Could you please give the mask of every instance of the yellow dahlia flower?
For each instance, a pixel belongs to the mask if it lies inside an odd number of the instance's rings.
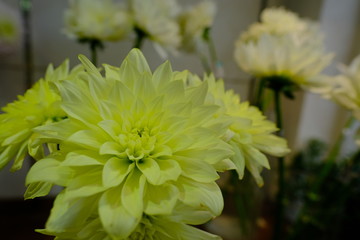
[[[178,23],[176,21],[176,17],[179,11],[179,7],[176,0],[130,0],[131,7],[134,17],[135,27],[144,33],[146,37],[147,37],[156,44],[168,50],[174,51],[180,44],[181,40]]]
[[[126,38],[133,28],[133,22],[131,16],[123,6],[115,3],[111,0],[71,0],[69,9],[65,13],[65,31],[70,37],[74,37],[81,40],[87,40],[91,39],[111,41],[117,41]]]
[[[321,72],[330,62],[332,58],[332,54],[325,54],[322,48],[317,45],[319,44],[310,44],[298,41],[291,35],[275,36],[267,34],[262,34],[257,41],[244,42],[240,40],[236,43],[235,58],[242,70],[258,78],[262,78],[281,77],[301,87],[308,88],[313,88],[318,87],[319,84],[316,80],[319,76]]]
[[[181,46],[185,51],[192,52],[199,50],[200,46],[204,44],[204,38],[203,40],[204,31],[212,26],[214,19],[216,10],[216,6],[213,0],[206,0],[201,2],[182,12],[179,16],[179,21],[180,29],[182,37],[182,42]]]
[[[179,74],[174,74],[168,62],[164,63],[152,73],[141,52],[135,48],[129,54],[119,69],[111,66],[105,66],[105,78],[85,57],[80,57],[86,69],[86,74],[81,75],[81,82],[66,81],[58,85],[63,100],[62,107],[68,118],[60,122],[39,127],[35,130],[49,141],[59,144],[60,150],[37,162],[30,170],[27,177],[27,183],[47,182],[66,187],[63,193],[57,199],[46,229],[51,232],[66,232],[84,223],[93,209],[99,212],[101,222],[106,232],[114,239],[125,239],[133,233],[144,215],[162,215],[171,214],[177,201],[194,208],[208,211],[213,217],[222,213],[223,201],[220,190],[215,181],[218,177],[216,170],[222,170],[228,159],[233,153],[229,145],[220,139],[224,134],[228,126],[227,120],[211,118],[219,110],[217,106],[204,103],[207,91],[207,82],[191,89],[185,88],[184,80],[179,79]]]
[[[77,68],[69,74],[69,62],[65,60],[58,68],[54,70],[51,64],[47,69],[45,78],[41,79],[22,96],[18,96],[18,100],[14,101],[1,109],[5,113],[0,114],[0,169],[7,165],[10,161],[14,159],[14,163],[11,169],[13,171],[19,170],[22,166],[24,158],[28,152],[35,158],[39,158],[43,156],[43,148],[37,142],[37,134],[33,132],[33,128],[43,125],[61,120],[67,116],[60,107],[60,103],[61,99],[57,92],[51,86],[52,83],[66,78],[70,75],[76,75],[80,68]]]
[[[241,102],[239,95],[234,93],[233,90],[225,90],[223,80],[217,80],[211,75],[205,78],[209,85],[209,92],[206,99],[206,103],[218,105],[220,108],[214,117],[224,116],[229,116],[232,121],[224,138],[232,147],[235,154],[231,158],[240,179],[243,178],[245,168],[252,174],[259,186],[263,186],[263,180],[260,174],[263,167],[270,168],[266,154],[278,157],[284,156],[290,152],[285,139],[277,136],[274,133],[278,130],[274,123],[266,119],[259,109],[253,106],[250,106],[248,102]],[[197,76],[193,75],[190,78],[189,86],[198,85],[201,81]]]

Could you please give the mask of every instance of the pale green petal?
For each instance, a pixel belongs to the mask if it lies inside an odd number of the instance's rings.
[[[242,150],[241,145],[239,145],[233,141],[231,141],[230,144],[233,148],[234,154],[235,152],[234,156],[230,157],[234,164],[235,164],[237,173],[238,173],[239,179],[242,179],[244,175],[245,165],[245,161],[244,154]]]
[[[160,174],[159,184],[163,184],[165,182],[170,180],[174,180],[176,181],[180,175],[182,171],[181,167],[180,166],[177,161],[169,159],[165,159],[167,160],[157,160],[157,164],[159,165],[161,173]]]
[[[171,78],[172,80],[172,74],[173,74],[170,62],[168,61],[166,61],[158,67],[154,72],[153,77],[153,81],[155,86],[158,87],[164,86]]]
[[[91,165],[89,166],[84,166],[78,169],[77,168],[77,173],[71,180],[67,185],[67,198],[71,199],[75,199],[81,197],[86,197],[90,196],[95,195],[108,189],[102,185],[102,166]]]
[[[135,163],[131,163],[127,160],[114,157],[110,159],[109,159],[104,166],[103,172],[102,175],[103,185],[108,188],[109,187],[113,187],[118,185],[122,183],[125,178],[129,173],[131,171],[134,169]]]
[[[245,146],[247,147],[243,147],[243,150],[246,155],[246,159],[247,157],[248,161],[251,161],[256,162],[262,166],[268,169],[270,169],[270,166],[267,158],[265,155],[255,148],[250,146]]]
[[[187,225],[183,223],[171,222],[161,218],[155,218],[155,223],[161,226],[166,234],[167,234],[173,238],[168,238],[168,239],[189,240],[221,240],[221,238],[220,237],[191,226]],[[167,239],[167,235],[164,235],[164,239]],[[159,234],[160,236],[163,234]],[[163,238],[160,237],[161,240]]]
[[[141,163],[137,162],[137,166],[138,168],[143,174],[146,177],[147,181],[151,183],[152,184],[157,185],[161,183],[161,175],[160,168],[156,161],[151,158],[145,158],[147,159],[143,159]]]
[[[151,72],[150,68],[144,56],[140,50],[138,49],[132,49],[127,56],[124,61],[125,62],[127,62],[135,66],[137,70],[141,73],[146,72]]]
[[[137,170],[133,170],[128,176],[124,184],[123,188],[121,192],[121,201],[123,205],[127,210],[130,214],[136,218],[141,218],[144,206],[143,205],[143,198],[145,183],[146,183],[145,176],[141,174],[141,172]]]
[[[33,199],[37,197],[40,197],[48,195],[53,185],[51,183],[43,182],[38,182],[36,183],[32,183],[28,186],[24,195],[25,200],[29,199]]]
[[[122,148],[118,143],[111,141],[107,142],[105,142],[105,143],[101,145],[99,153],[102,155],[106,154],[119,156],[120,154],[121,156],[121,151],[118,151],[122,149]]]
[[[70,152],[66,155],[65,160],[60,164],[63,166],[78,166],[97,165],[101,165],[103,164],[103,160],[101,159],[100,161],[99,157],[91,157],[91,152],[84,150],[76,150],[71,152]]]
[[[73,174],[73,171],[69,167],[61,166],[61,162],[53,158],[49,157],[36,162],[30,169],[26,177],[26,186],[32,183],[41,182],[47,182],[55,184],[62,186],[66,185]]]
[[[171,214],[178,198],[179,191],[178,190],[174,185],[170,184],[164,184],[160,186],[155,186],[147,183],[147,187],[145,195],[145,207],[144,212],[149,215],[166,214]]]
[[[90,149],[99,149],[102,144],[103,140],[103,139],[100,134],[94,135],[96,134],[94,131],[90,130],[80,130],[71,135],[70,137],[66,139],[67,142],[72,144],[76,144],[82,147],[84,147]]]
[[[207,183],[212,182],[218,179],[219,177],[214,167],[211,165],[199,159],[196,159],[178,156],[174,156],[174,158],[179,164],[183,172],[182,173],[183,176],[190,178],[198,182],[203,182]]]
[[[187,224],[196,225],[204,224],[214,218],[214,216],[211,212],[206,209],[193,208],[180,202],[178,202],[175,207],[173,213],[168,217],[172,219],[175,221],[179,222],[183,222]]]
[[[100,199],[99,204],[99,213],[102,224],[106,231],[115,239],[123,239],[129,236],[133,230],[134,230],[141,219],[141,217],[132,215],[127,211],[128,209],[123,204],[121,200],[121,195],[122,191],[120,187],[114,188],[105,192]]]
[[[284,156],[290,152],[290,148],[289,150],[287,146],[286,140],[280,137],[273,135],[266,135],[264,136],[254,136],[253,139],[254,143],[253,145],[261,151],[266,152],[264,153],[270,154],[274,156],[280,157]]]
[[[202,209],[210,211],[214,216],[219,216],[223,209],[224,204],[223,199],[220,188],[215,182],[209,183],[200,183],[184,177],[178,178],[181,185],[178,186],[180,192],[180,200],[186,204],[198,209]]]
[[[56,198],[50,216],[47,221],[46,226],[46,230],[53,232],[63,232],[75,230],[82,225],[89,216],[93,211],[95,206],[97,206],[93,203],[97,201],[97,196],[93,197],[83,198],[71,201],[66,201],[66,191],[62,191]]]

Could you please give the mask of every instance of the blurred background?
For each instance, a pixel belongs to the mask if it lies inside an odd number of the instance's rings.
[[[326,69],[326,74],[335,74],[337,63],[348,64],[360,51],[360,0],[301,0],[271,0],[267,1],[257,0],[217,0],[217,12],[212,33],[219,59],[223,62],[224,78],[227,88],[231,88],[241,95],[242,99],[246,100],[248,96],[250,77],[239,69],[234,59],[234,44],[240,33],[246,30],[250,24],[258,20],[259,13],[264,6],[282,6],[297,13],[302,17],[318,21],[325,36],[326,50],[336,54],[332,65]],[[43,76],[48,63],[52,63],[56,66],[66,59],[70,59],[71,66],[78,64],[77,54],[90,55],[88,47],[68,38],[63,32],[63,14],[68,5],[68,1],[62,0],[32,0],[32,5],[30,19],[32,48],[35,80]],[[288,140],[293,156],[299,150],[304,148],[309,140],[315,138],[331,145],[344,124],[347,113],[332,102],[324,100],[317,95],[306,92],[297,94],[295,101],[284,101],[284,108],[285,136]],[[5,239],[46,239],[46,237],[34,233],[33,229],[42,227],[47,217],[51,204],[51,197],[40,200],[23,201],[25,175],[30,165],[29,160],[20,172],[10,173],[7,168],[0,172],[0,228]],[[1,56],[0,63],[0,105],[4,106],[26,90],[26,81],[24,75],[23,43],[20,42],[14,52],[5,56]],[[99,63],[108,63],[118,67],[131,48],[132,40],[116,43],[106,43],[104,50],[99,52]],[[204,71],[198,58],[193,55],[181,53],[179,56],[168,55],[174,70],[182,70],[187,69],[200,75]],[[150,65],[153,69],[163,62],[148,40],[142,50]],[[0,0],[14,9],[19,11],[19,1],[15,0]],[[343,152],[350,151],[355,148],[353,141],[349,140]],[[227,223],[223,225],[209,226],[215,229],[222,228],[226,231],[232,223]],[[181,5],[192,4],[195,0],[178,0]],[[274,191],[270,183],[266,182],[265,187],[270,191]],[[260,220],[259,225],[266,224]]]

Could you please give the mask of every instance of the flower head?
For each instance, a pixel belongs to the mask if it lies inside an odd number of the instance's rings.
[[[149,0],[145,1],[141,0],[131,0],[131,7],[134,17],[135,27],[141,31],[152,41],[159,46],[163,47],[169,50],[175,50],[179,45],[181,41],[181,36],[180,36],[178,23],[176,21],[176,17],[179,11],[179,7],[176,0]]]
[[[182,12],[179,16],[179,20],[180,30],[182,37],[182,42],[181,46],[185,51],[192,52],[199,50],[200,45],[202,45],[204,41],[204,32],[212,26],[215,17],[216,7],[214,1],[206,0],[201,2]]]
[[[47,227],[50,232],[61,232],[71,230],[75,222],[80,225],[86,220],[91,209],[97,209],[105,231],[112,236],[120,239],[129,237],[141,221],[143,214],[150,215],[171,214],[177,201],[189,206],[210,212],[213,217],[219,215],[224,205],[220,190],[215,181],[218,177],[217,168],[233,154],[229,145],[220,139],[227,129],[227,122],[220,119],[212,119],[213,114],[219,109],[216,105],[205,104],[207,89],[207,82],[191,89],[186,88],[180,74],[173,73],[168,61],[155,70],[152,74],[146,61],[139,50],[133,49],[119,68],[105,65],[105,78],[85,57],[80,57],[86,69],[86,74],[82,74],[80,82],[66,81],[58,85],[63,101],[62,108],[68,117],[66,120],[37,128],[37,132],[49,141],[59,144],[60,150],[37,162],[31,169],[27,177],[27,184],[39,182],[48,182],[65,187],[59,206],[60,211],[52,211]]]
[[[209,91],[205,102],[218,105],[220,108],[214,117],[224,116],[228,116],[231,122],[227,132],[224,138],[231,146],[235,154],[230,158],[234,164],[240,179],[243,178],[245,168],[252,174],[259,186],[263,186],[263,180],[260,174],[263,167],[270,169],[268,160],[265,154],[279,157],[284,156],[291,151],[287,147],[286,140],[273,134],[278,130],[273,122],[267,120],[258,108],[250,106],[248,102],[241,102],[239,95],[234,93],[233,90],[225,90],[223,80],[217,80],[211,75],[204,79],[209,83]],[[197,76],[193,75],[190,79],[190,85],[198,85],[201,81]]]
[[[269,84],[277,85],[277,88],[281,87],[295,89],[299,87],[307,88],[311,90],[316,89],[323,86],[320,75],[321,71],[329,64],[332,58],[332,54],[326,54],[324,50],[324,46],[322,34],[315,23],[300,18],[294,13],[281,8],[268,8],[263,11],[261,17],[261,21],[252,25],[245,33],[241,34],[236,43],[235,54],[235,59],[242,70],[260,79],[268,79]],[[293,90],[287,90],[286,95],[291,96]],[[279,83],[274,83],[276,79]]]
[[[70,8],[65,13],[65,32],[71,37],[75,37],[81,40],[96,40],[117,41],[127,37],[132,29],[133,23],[131,16],[123,6],[115,3],[111,0],[104,0],[100,1],[96,0],[70,0]]]
[[[358,56],[351,62],[352,63],[348,66],[341,65],[340,70],[342,74],[334,77],[328,77],[328,85],[332,88],[326,92],[327,97],[332,99],[339,104],[345,108],[351,111],[356,118],[360,120],[360,56]]]
[[[14,158],[14,163],[11,170],[14,171],[21,168],[25,157],[28,152],[35,158],[40,158],[43,154],[43,148],[37,142],[37,134],[33,132],[33,128],[63,119],[67,116],[60,107],[60,103],[61,99],[57,92],[52,88],[51,84],[77,74],[80,69],[76,68],[69,74],[69,65],[68,61],[64,61],[58,68],[54,70],[52,65],[49,65],[45,77],[34,84],[23,96],[19,96],[17,100],[2,108],[4,113],[0,114],[0,169],[7,165]]]
[[[292,35],[275,36],[267,34],[262,34],[256,42],[252,41],[248,42],[244,42],[240,40],[236,43],[235,58],[238,64],[244,71],[253,75],[258,78],[277,77],[282,77],[292,82],[301,87],[308,88],[317,87],[318,85],[316,80],[321,72],[330,62],[332,58],[332,54],[325,54],[322,48],[315,44],[308,44],[303,42],[299,42],[294,39]]]

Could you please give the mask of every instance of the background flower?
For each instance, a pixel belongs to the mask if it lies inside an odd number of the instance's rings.
[[[210,0],[205,0],[183,11],[179,15],[178,19],[180,27],[180,31],[182,36],[181,48],[188,52],[195,52],[200,50],[205,41],[204,37],[205,31],[211,27],[213,23],[216,11],[216,7],[214,1]]]
[[[345,108],[351,111],[356,118],[360,120],[360,56],[358,56],[347,66],[341,65],[340,70],[342,74],[334,77],[329,77],[328,84],[332,87],[330,92],[327,92],[327,96],[331,98],[336,102]]]
[[[76,75],[80,70],[79,66],[69,73],[69,63],[66,59],[58,68],[54,70],[52,64],[48,67],[44,78],[35,83],[33,87],[27,91],[23,96],[19,96],[17,101],[15,101],[2,108],[3,112],[0,116],[0,169],[7,165],[14,158],[14,163],[11,169],[12,171],[19,170],[22,166],[23,161],[29,150],[30,155],[36,158],[43,157],[43,148],[37,141],[37,134],[32,131],[35,127],[61,120],[67,116],[60,107],[60,103],[61,99],[57,92],[51,86],[52,83]]]
[[[125,6],[115,3],[111,0],[104,0],[100,1],[96,0],[71,0],[69,9],[65,13],[65,31],[68,36],[77,38],[78,39],[91,39],[111,41],[117,41],[126,38],[129,34],[133,27],[132,19]]]
[[[5,55],[11,53],[20,41],[21,32],[22,32],[19,14],[14,10],[16,9],[12,9],[4,3],[0,1],[0,56]]]
[[[141,0],[130,0],[131,8],[134,18],[136,28],[157,45],[162,47],[168,50],[173,51],[180,45],[181,41],[181,36],[180,36],[178,23],[176,21],[176,17],[180,10],[180,8],[176,0],[149,0],[145,1]]]
[[[256,77],[261,78],[279,76],[283,77],[300,86],[306,88],[316,87],[319,85],[316,80],[319,76],[321,72],[330,62],[332,58],[332,54],[325,54],[322,47],[321,49],[317,44],[308,44],[295,41],[292,35],[274,36],[267,34],[262,34],[256,42],[248,42],[246,43],[240,40],[236,43],[235,58],[239,66],[246,72],[251,74]]]

